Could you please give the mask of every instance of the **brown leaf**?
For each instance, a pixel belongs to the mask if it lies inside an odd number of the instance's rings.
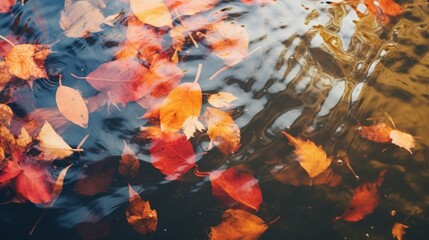
[[[162,27],[167,26],[172,27],[172,21],[170,13],[168,8],[164,1],[165,0],[130,0],[130,5],[131,9],[136,17],[141,21],[147,24],[151,25],[155,27]]]
[[[389,135],[390,133],[393,129],[389,126],[388,126],[384,123],[378,123],[378,124],[370,126],[360,126],[358,127],[359,133],[361,136],[369,140],[376,142],[383,143],[387,143],[391,142],[391,139]]]
[[[69,87],[62,85],[60,80],[60,85],[56,92],[56,99],[57,107],[64,117],[73,123],[85,129],[88,125],[89,115],[87,106],[79,91]]]
[[[61,159],[73,154],[73,150],[55,131],[49,123],[46,120],[36,139],[39,143],[37,148],[43,152],[37,157],[41,160],[47,161],[51,161],[57,159]]]
[[[410,227],[401,223],[395,222],[392,228],[392,232],[393,238],[395,238],[399,240],[403,240],[403,236],[406,234],[405,229],[409,228]]]
[[[76,181],[74,187],[74,191],[79,194],[87,196],[92,196],[99,193],[107,191],[109,187],[113,180],[113,177],[117,167],[117,159],[112,158],[98,161],[88,166],[83,173],[83,177]]]
[[[59,173],[58,177],[53,186],[52,195],[50,200],[47,204],[46,206],[48,207],[52,207],[55,202],[58,198],[62,191],[65,177],[67,172],[70,168],[73,165],[71,164],[61,170],[60,175]]]
[[[213,106],[219,108],[226,107],[230,107],[231,105],[230,103],[238,98],[232,94],[227,92],[220,92],[218,93],[209,95],[208,102]]]
[[[175,10],[181,15],[193,15],[198,13],[207,11],[211,9],[218,4],[220,0],[206,0],[202,1],[200,0],[166,0],[166,3],[170,9]]]
[[[129,178],[133,178],[138,174],[139,168],[139,161],[133,150],[124,142],[124,146],[118,168],[118,171],[121,176]]]
[[[205,114],[208,129],[207,132],[211,140],[223,154],[227,155],[235,152],[239,148],[240,144],[240,129],[235,123],[231,116],[224,112],[220,110],[213,108],[207,107]]]
[[[325,151],[320,146],[316,146],[314,143],[309,140],[305,141],[299,138],[295,138],[287,133],[286,132],[282,132],[288,139],[290,145],[294,146],[295,150],[294,151],[297,157],[296,159],[300,164],[306,171],[311,178],[313,178],[317,176],[323,172],[331,165],[332,159],[328,157]]]
[[[152,233],[156,231],[157,224],[158,222],[158,218],[156,210],[151,209],[149,201],[142,200],[138,193],[134,191],[129,184],[129,196],[130,194],[129,202],[130,204],[126,210],[126,217],[128,222],[133,229],[139,233],[144,235]]]
[[[247,240],[255,240],[259,239],[262,235],[268,228],[267,224],[261,219],[257,216],[243,210],[228,209],[224,212],[222,217],[222,221],[218,226],[212,227],[209,236],[209,240],[240,240],[238,239]]]
[[[413,136],[407,133],[396,130],[392,130],[391,132],[390,130],[389,136],[391,139],[392,143],[396,145],[405,149],[412,154],[411,148],[414,148],[415,146],[415,141]]]

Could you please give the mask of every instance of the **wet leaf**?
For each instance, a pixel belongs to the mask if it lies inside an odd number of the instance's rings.
[[[395,222],[392,228],[392,232],[393,238],[400,240],[403,240],[403,236],[406,234],[405,229],[409,228],[410,227],[401,223]]]
[[[199,117],[201,111],[202,101],[202,94],[201,89],[198,83],[183,83],[176,87],[167,97],[163,102],[160,109],[160,123],[162,131],[179,131],[182,127],[186,119],[193,116],[195,117]]]
[[[161,98],[166,96],[170,94],[173,89],[179,84],[184,74],[182,70],[176,64],[165,58],[155,59],[156,60],[151,66],[148,73],[145,76],[145,80],[146,84],[150,86],[150,97],[155,98]]]
[[[32,141],[32,139],[31,137],[24,127],[21,130],[20,134],[16,140],[16,144],[22,149],[26,149]]]
[[[63,86],[60,81],[60,85],[56,92],[56,99],[57,107],[64,117],[73,123],[83,128],[87,128],[88,125],[89,115],[87,106],[79,91],[69,87]]]
[[[51,161],[57,159],[61,159],[73,154],[73,150],[63,139],[63,138],[58,135],[49,123],[46,120],[38,135],[35,140],[38,140],[38,149],[43,152],[37,157],[41,160],[47,161]]]
[[[19,44],[21,45],[15,45],[10,51],[6,53],[5,60],[8,70],[10,74],[15,76],[24,80],[33,80],[39,78],[48,78],[44,66],[45,59],[49,55],[50,51],[49,47],[45,45]],[[31,87],[31,81],[30,84]]]
[[[76,181],[74,187],[74,191],[79,194],[87,196],[93,196],[99,193],[106,192],[113,180],[114,172],[115,174],[118,164],[116,159],[112,158],[98,161],[88,166],[88,167],[84,172],[82,178]]]
[[[239,0],[243,3],[249,5],[254,4],[258,4],[273,3],[277,2],[277,0]]]
[[[342,216],[338,216],[335,220],[341,219],[345,221],[352,222],[356,222],[361,220],[367,215],[372,213],[377,206],[380,198],[380,194],[378,193],[378,189],[382,183],[384,179],[384,175],[386,170],[381,172],[379,177],[373,182],[365,183],[359,186],[355,191],[348,208]]]
[[[0,61],[0,91],[3,90],[3,89],[8,82],[9,82],[12,77],[8,70],[8,67],[4,61]]]
[[[198,13],[207,11],[211,9],[218,4],[220,0],[207,0],[203,1],[199,0],[166,0],[166,3],[170,9],[175,10],[181,15],[193,15]]]
[[[36,204],[47,204],[51,200],[52,188],[52,184],[53,180],[50,175],[45,164],[29,163],[22,163],[21,165],[22,173],[15,178],[15,191],[20,197],[29,201]]]
[[[259,239],[262,235],[268,228],[267,224],[261,219],[255,215],[245,211],[241,210],[228,209],[224,212],[222,217],[222,221],[218,226],[212,227],[209,236],[209,240],[236,240],[240,239],[251,240],[255,240]]]
[[[152,209],[151,208],[149,201],[142,200],[138,193],[134,191],[130,185],[129,187],[129,196],[130,194],[129,202],[130,204],[126,210],[126,217],[128,222],[133,229],[139,233],[144,235],[152,233],[156,231],[157,224],[158,222],[158,218],[156,210]]]
[[[382,143],[387,143],[391,142],[391,139],[389,135],[390,133],[393,129],[385,124],[386,123],[378,123],[378,124],[370,126],[359,126],[358,130],[360,135],[365,138],[372,141]]]
[[[124,142],[124,146],[118,168],[119,174],[124,177],[130,178],[134,178],[138,173],[139,169],[139,161],[133,150]]]
[[[248,53],[249,38],[246,30],[244,26],[237,23],[229,22],[225,21],[221,21],[211,25],[207,31],[205,36],[208,43],[214,54],[218,57],[223,60],[226,65],[235,65],[246,57]]]
[[[231,116],[224,112],[220,110],[213,108],[207,107],[205,114],[208,129],[207,132],[211,140],[223,154],[227,155],[235,152],[240,146],[240,129],[235,123]]]
[[[62,169],[55,182],[53,186],[52,195],[50,200],[47,204],[47,207],[52,207],[55,202],[58,198],[62,191],[65,177],[67,172],[70,168],[73,165],[71,164],[69,165],[63,169]]]
[[[6,154],[11,154],[13,149],[15,148],[16,142],[15,138],[11,133],[9,129],[1,125],[0,126],[0,147],[2,147]]]
[[[161,138],[157,138],[152,140],[152,144],[150,148],[151,157],[151,161],[153,166],[158,169],[165,175],[167,180],[177,180],[190,169],[195,165],[195,154],[192,145],[186,138],[183,134],[175,133],[169,132],[171,133],[163,133]]]
[[[0,183],[3,183],[8,181],[14,178],[19,175],[22,171],[22,170],[18,164],[14,161],[4,160],[0,160],[0,164],[4,166],[2,168],[0,171]]]
[[[402,13],[404,10],[402,7],[392,0],[363,0],[364,4],[366,5],[368,10],[372,15],[376,16],[379,21],[383,24],[388,24],[390,21],[389,16],[396,16]]]
[[[405,149],[412,154],[411,148],[414,148],[415,146],[415,141],[413,136],[407,133],[396,130],[392,130],[391,132],[390,130],[389,136],[391,139],[392,143],[396,145]]]
[[[130,0],[130,5],[131,9],[136,17],[141,21],[147,24],[151,25],[155,27],[162,27],[167,26],[172,27],[172,21],[170,13],[168,8],[164,1],[165,0]]]
[[[259,207],[262,202],[262,194],[258,182],[254,177],[247,173],[237,171],[236,169],[232,167],[227,170],[216,171],[210,174],[210,179],[212,188],[212,192],[215,197],[224,205],[230,208],[232,207],[236,208],[237,207],[239,208],[244,206],[253,210],[258,211]]]
[[[3,0],[1,1],[0,2],[0,13],[5,13],[10,12],[11,8],[15,5],[16,1],[17,0]]]
[[[187,138],[188,139],[192,137],[197,130],[201,132],[201,131],[205,130],[205,128],[203,124],[197,119],[199,118],[195,116],[191,116],[187,118],[183,124],[182,127],[183,132]]]
[[[28,132],[33,137],[38,134],[40,127],[44,125],[46,121],[54,128],[57,133],[61,134],[71,123],[61,114],[57,108],[38,108],[26,115],[24,119],[26,123],[24,126]]]
[[[324,150],[319,146],[318,146],[309,140],[305,141],[299,138],[295,138],[287,133],[286,132],[282,132],[288,139],[290,145],[294,146],[295,150],[294,151],[297,157],[296,159],[300,164],[306,171],[311,178],[313,178],[317,176],[326,170],[330,166],[332,162],[332,158],[329,158]]]
[[[10,126],[13,116],[13,112],[11,108],[7,105],[5,104],[1,104],[0,102],[0,124],[8,126]]]
[[[220,92],[218,93],[209,95],[208,102],[213,106],[219,108],[226,107],[230,107],[232,102],[238,98],[232,94],[227,92]]]

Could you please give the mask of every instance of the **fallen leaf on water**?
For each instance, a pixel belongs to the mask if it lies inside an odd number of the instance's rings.
[[[11,9],[16,2],[16,0],[4,0],[0,1],[0,13],[5,13],[10,12]]]
[[[158,222],[158,218],[156,210],[152,209],[151,208],[149,201],[142,200],[138,193],[134,191],[132,187],[129,184],[129,205],[126,211],[126,217],[128,222],[133,229],[139,233],[144,235],[152,233],[156,231],[157,224]]]
[[[139,161],[133,150],[124,142],[124,146],[118,168],[118,171],[121,176],[129,178],[134,178],[137,174],[139,170]]]
[[[260,187],[258,181],[254,177],[247,173],[238,171],[232,167],[227,170],[223,170],[215,171],[210,174],[210,178],[212,189],[213,194],[221,203],[229,208],[239,208],[244,206],[253,210],[258,211],[259,207],[262,202],[262,195]]]
[[[213,106],[219,108],[226,107],[230,107],[232,102],[238,98],[232,94],[227,92],[220,92],[218,93],[209,95],[208,102]]]
[[[37,135],[40,127],[44,125],[46,121],[54,128],[57,133],[61,134],[67,127],[71,125],[71,122],[66,119],[59,111],[57,108],[38,108],[33,111],[27,114],[24,119],[26,122],[24,126],[28,133],[33,137]]]
[[[201,132],[201,131],[205,130],[205,128],[203,124],[198,120],[198,117],[194,116],[189,116],[184,122],[182,126],[183,133],[184,133],[187,138],[188,139],[192,137],[197,130]]]
[[[47,204],[51,200],[52,188],[52,184],[53,180],[51,176],[48,171],[46,164],[30,163],[23,163],[20,164],[22,171],[15,179],[14,184],[15,190],[18,196],[31,202],[37,204]]]
[[[259,239],[266,230],[267,230],[268,226],[264,221],[257,216],[243,210],[236,209],[228,209],[223,213],[222,217],[222,221],[218,226],[212,227],[209,236],[209,240],[240,240],[238,239],[247,240],[255,240]]]
[[[390,130],[389,136],[391,139],[392,143],[396,145],[405,149],[412,154],[411,148],[414,148],[415,146],[415,141],[413,136],[407,133],[396,130],[392,130],[391,132]]]
[[[393,129],[389,126],[388,126],[384,123],[378,123],[378,124],[370,126],[359,126],[358,129],[359,134],[363,137],[374,142],[385,143],[391,142],[391,139],[389,135],[390,133]]]
[[[58,198],[62,191],[65,177],[67,172],[70,168],[73,165],[71,164],[61,170],[60,174],[59,174],[57,179],[54,184],[50,201],[45,205],[48,207],[52,207],[55,202]]]
[[[242,60],[247,57],[248,53],[249,39],[247,32],[244,26],[237,23],[229,22],[225,21],[221,21],[213,24],[209,27],[205,36],[206,40],[213,52],[216,56],[223,60],[226,65],[234,65]]]
[[[141,21],[147,24],[151,25],[155,27],[162,27],[167,26],[172,27],[172,19],[168,8],[164,1],[165,0],[130,0],[130,6],[132,11],[137,18]]]
[[[378,193],[378,189],[381,185],[384,179],[384,175],[387,170],[383,170],[380,174],[378,178],[373,182],[365,183],[359,186],[355,191],[348,208],[343,215],[335,218],[335,220],[341,219],[345,221],[352,222],[356,222],[361,220],[367,215],[372,213],[377,206],[380,198],[380,194]]]
[[[389,16],[396,16],[402,13],[404,10],[402,7],[392,0],[363,0],[364,4],[366,5],[368,10],[372,15],[376,16],[379,21],[383,24],[388,24],[390,21]]]
[[[22,170],[19,165],[15,161],[5,160],[0,160],[0,165],[2,165],[2,169],[0,171],[0,183],[3,183],[8,181],[14,178],[19,175],[22,171]]]
[[[399,240],[403,240],[403,236],[406,234],[405,229],[409,228],[410,227],[401,223],[395,222],[392,228],[392,232],[393,238],[395,238]]]
[[[8,71],[8,67],[4,61],[0,61],[0,91],[3,90],[3,89],[8,82],[9,82],[12,77],[12,76]]]
[[[240,130],[230,115],[220,110],[213,108],[207,107],[205,114],[208,129],[207,132],[211,140],[223,154],[227,155],[235,152],[240,146]]]
[[[41,160],[47,161],[51,161],[57,159],[61,159],[73,154],[73,150],[63,139],[63,138],[58,135],[49,123],[46,120],[38,135],[35,139],[39,141],[37,148],[43,152],[37,157]]]
[[[76,90],[67,86],[62,85],[60,78],[60,85],[56,92],[56,100],[57,106],[62,115],[70,121],[75,124],[83,128],[87,128],[88,125],[89,115],[87,106],[79,91]]]
[[[167,180],[177,180],[190,169],[195,165],[195,154],[191,143],[187,140],[185,136],[181,134],[172,132],[163,133],[160,138],[152,139],[152,144],[150,148],[151,157],[151,161],[153,166],[158,169],[165,175]]]
[[[92,196],[102,192],[106,192],[113,180],[114,173],[115,173],[118,165],[116,158],[110,158],[108,159],[100,160],[94,163],[89,165],[87,169],[86,168],[84,172],[82,178],[76,181],[74,187],[74,191],[79,194],[87,196]]]
[[[22,149],[26,149],[32,141],[32,139],[31,137],[25,128],[23,127],[21,130],[20,134],[19,134],[17,139],[16,140],[16,144]]]
[[[211,9],[218,4],[220,0],[203,0],[205,1],[197,0],[166,0],[166,3],[170,9],[175,10],[181,15],[193,15],[198,13],[207,11]]]
[[[13,112],[11,108],[7,105],[5,104],[1,104],[0,102],[0,124],[7,125],[5,126],[10,126],[13,116]]]
[[[306,171],[311,178],[315,177],[323,172],[330,166],[332,162],[332,158],[328,157],[326,153],[322,147],[318,146],[309,140],[305,141],[299,138],[294,137],[285,132],[281,132],[288,138],[290,145],[294,146],[295,150],[294,151],[297,157],[296,159],[300,164]]]
[[[248,5],[255,4],[262,4],[275,3],[278,1],[276,0],[239,0],[243,3]]]

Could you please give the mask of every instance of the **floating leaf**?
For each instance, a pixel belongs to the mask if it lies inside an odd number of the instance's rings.
[[[151,161],[153,166],[158,169],[165,175],[167,180],[177,180],[190,169],[195,165],[195,154],[191,143],[187,140],[185,136],[181,134],[171,132],[169,133],[163,133],[161,138],[153,139],[152,144],[150,148],[151,157]]]
[[[396,16],[402,13],[404,10],[402,7],[392,0],[363,0],[364,4],[366,5],[368,10],[372,15],[376,16],[379,21],[383,24],[388,24],[390,21],[389,16]]]
[[[382,183],[384,179],[384,175],[386,171],[385,170],[380,173],[380,175],[376,181],[363,184],[356,189],[353,196],[348,208],[342,216],[338,216],[335,220],[341,219],[345,221],[352,222],[356,222],[362,219],[367,215],[372,213],[378,204],[380,196],[378,189]]]
[[[80,92],[72,88],[62,85],[60,80],[60,85],[56,92],[56,100],[57,106],[62,115],[70,121],[75,124],[85,129],[88,125],[89,116],[88,109],[84,100]]]
[[[0,160],[0,165],[2,165],[2,169],[0,169],[0,183],[3,183],[8,181],[14,178],[19,175],[22,171],[22,170],[18,164],[14,161],[4,160]],[[0,149],[3,153],[4,154],[3,150],[1,149]]]
[[[210,178],[212,189],[213,195],[221,201],[225,206],[230,207],[239,207],[244,206],[252,209],[258,211],[259,207],[262,202],[262,194],[257,180],[252,176],[247,173],[237,171],[235,168],[229,168],[228,170],[222,171],[216,171],[210,174]]]
[[[262,235],[268,228],[267,224],[261,219],[255,215],[245,211],[241,210],[228,209],[223,213],[222,217],[222,221],[218,226],[212,227],[209,236],[209,240],[236,240],[240,239],[247,240],[255,240],[259,239]]]
[[[133,229],[139,233],[144,235],[152,233],[156,231],[157,224],[158,222],[158,218],[156,210],[151,209],[149,201],[142,200],[138,193],[134,191],[132,187],[129,184],[129,196],[130,194],[129,202],[130,204],[126,210],[126,217],[128,222]]]
[[[165,0],[130,0],[130,5],[131,9],[136,17],[141,21],[147,24],[151,25],[155,27],[162,27],[167,26],[172,27],[172,21],[170,13],[168,8],[164,1]]]
[[[39,141],[38,148],[43,152],[39,155],[39,159],[46,161],[49,161],[57,159],[61,159],[73,154],[73,150],[54,130],[49,122],[45,121],[45,122],[38,135],[35,139]]]
[[[257,4],[265,4],[274,3],[278,0],[239,0],[243,3],[248,5]]]
[[[7,105],[5,104],[1,104],[0,102],[0,124],[7,125],[5,126],[10,126],[13,116],[13,112],[11,108]]]
[[[392,232],[393,238],[395,238],[399,240],[403,240],[403,236],[406,234],[405,229],[409,228],[410,227],[401,223],[395,222],[392,228]]]
[[[72,165],[71,163],[70,165],[61,170],[60,174],[58,175],[57,179],[54,184],[53,187],[52,195],[50,200],[47,204],[47,208],[48,207],[54,206],[53,205],[58,198],[62,191],[65,177],[67,172],[70,168]]]
[[[113,158],[98,161],[88,166],[83,173],[83,177],[76,181],[74,187],[74,191],[79,194],[87,196],[92,196],[99,193],[107,191],[109,187],[113,180],[114,173],[116,172],[117,166],[117,159]]]
[[[294,151],[297,157],[296,159],[300,164],[306,171],[311,178],[313,178],[317,176],[323,172],[331,165],[332,159],[328,157],[325,151],[320,146],[316,146],[314,143],[309,140],[305,141],[299,138],[295,138],[287,133],[286,132],[282,132],[288,139],[290,145],[294,146],[295,150]]]
[[[390,133],[393,129],[385,124],[386,123],[378,123],[378,124],[370,126],[359,126],[358,130],[360,135],[365,138],[372,141],[382,143],[386,143],[391,142],[391,139],[389,135]]]
[[[230,103],[238,98],[232,94],[227,92],[220,92],[218,93],[209,95],[208,102],[213,106],[219,108],[226,107],[230,107],[231,105]]]
[[[12,77],[12,76],[8,71],[8,67],[4,61],[0,61],[0,91],[3,90],[3,89],[8,82],[9,82]]]
[[[223,154],[227,155],[235,152],[239,148],[240,144],[240,129],[235,123],[231,116],[224,112],[220,110],[213,108],[208,107],[205,112],[205,116],[207,120],[207,125],[208,129],[207,132],[211,140]]]
[[[119,174],[124,177],[133,178],[136,176],[139,170],[139,161],[133,150],[124,142],[124,146],[118,168]]]
[[[21,130],[20,134],[16,140],[16,144],[22,149],[26,149],[32,141],[32,139],[31,137],[24,127]]]
[[[201,132],[202,131],[205,129],[204,125],[197,119],[199,118],[195,116],[191,116],[187,118],[183,124],[182,127],[183,132],[187,138],[188,139],[192,137],[197,130]]]
[[[15,191],[20,197],[29,201],[36,204],[47,204],[51,200],[52,186],[51,184],[53,181],[49,173],[45,164],[28,163],[21,164],[22,173],[15,178]]]
[[[390,130],[389,136],[391,139],[392,143],[396,145],[405,149],[412,154],[411,148],[414,148],[415,146],[415,141],[413,136],[407,133],[396,130],[392,130],[391,132]]]
[[[15,5],[16,1],[17,0],[3,0],[1,1],[0,2],[0,13],[5,13],[10,12],[11,8]]]
[[[166,0],[166,3],[170,9],[177,11],[180,15],[193,15],[198,13],[207,11],[211,9],[218,4],[220,0],[203,0],[205,1],[197,0]]]

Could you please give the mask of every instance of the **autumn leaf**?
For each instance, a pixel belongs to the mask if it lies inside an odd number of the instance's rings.
[[[10,12],[11,8],[15,5],[16,1],[17,0],[3,0],[1,1],[0,2],[0,13],[5,13]]]
[[[116,171],[118,162],[116,158],[110,158],[108,159],[100,160],[92,164],[87,167],[79,180],[77,180],[74,186],[74,191],[79,194],[87,196],[93,196],[99,193],[106,192],[113,180],[113,177]]]
[[[359,186],[355,191],[348,208],[343,215],[335,218],[335,220],[341,219],[345,221],[352,222],[356,222],[361,220],[367,215],[372,213],[377,206],[380,198],[380,194],[378,193],[378,189],[382,183],[384,179],[384,175],[387,170],[383,170],[380,174],[378,178],[373,182],[365,183]]]
[[[389,135],[390,133],[393,129],[385,124],[386,123],[378,123],[378,124],[370,126],[359,126],[358,129],[359,134],[363,137],[369,140],[380,143],[386,143],[391,142],[391,139]]]
[[[124,146],[118,168],[118,171],[121,176],[129,178],[134,178],[137,174],[139,170],[139,161],[133,150],[124,142]]]
[[[0,102],[0,124],[2,124],[6,126],[10,126],[12,121],[13,116],[13,112],[11,108],[7,105],[5,104],[1,104]]]
[[[22,170],[18,164],[14,161],[6,160],[0,160],[0,165],[4,165],[2,167],[2,169],[0,169],[0,183],[3,183],[8,181],[14,178],[19,175],[22,171]]]
[[[197,119],[199,118],[195,116],[191,116],[187,118],[183,124],[182,127],[183,132],[187,138],[188,139],[190,139],[194,134],[197,130],[201,132],[201,131],[205,130],[205,128],[203,124]]]
[[[151,25],[155,27],[162,27],[167,26],[172,27],[172,21],[170,13],[168,8],[164,1],[165,0],[130,0],[130,6],[132,11],[137,18],[141,21],[147,24]]]
[[[156,98],[160,98],[165,97],[170,94],[173,89],[179,84],[184,74],[183,72],[177,65],[166,58],[162,58],[160,59],[153,59],[156,60],[151,66],[148,73],[145,75],[144,80],[146,85],[150,86],[150,97]]]
[[[395,238],[399,240],[403,240],[403,236],[406,234],[405,229],[409,228],[410,227],[401,223],[395,222],[392,228],[392,232],[393,238]]]
[[[65,177],[67,172],[70,168],[73,165],[71,164],[69,165],[60,171],[60,173],[57,178],[57,179],[54,184],[50,201],[45,205],[48,207],[52,207],[55,202],[58,198],[62,191]]]
[[[392,130],[391,132],[390,130],[389,136],[391,139],[392,143],[396,145],[405,149],[412,154],[411,148],[414,148],[415,146],[415,141],[413,136],[407,133],[396,130]]]
[[[12,76],[8,71],[8,67],[4,61],[0,61],[0,91],[3,90],[3,89],[8,82],[9,82],[12,77]]]
[[[247,173],[237,171],[236,169],[232,167],[227,170],[216,171],[210,174],[210,178],[212,189],[213,195],[227,207],[240,207],[244,206],[253,210],[258,211],[259,207],[262,202],[262,194],[257,180],[252,176]]]
[[[47,169],[46,164],[30,163],[21,163],[20,166],[23,172],[15,178],[14,185],[16,193],[22,198],[36,204],[47,204],[51,199],[52,188],[52,184],[53,180]]]
[[[21,130],[21,131],[16,140],[16,142],[17,146],[21,148],[21,149],[25,149],[29,146],[32,141],[32,139],[31,137],[25,128],[23,127]]]
[[[363,1],[366,6],[368,10],[372,15],[376,16],[379,21],[383,24],[388,24],[390,21],[389,16],[396,16],[402,13],[404,10],[402,7],[392,0],[363,0]]]
[[[177,11],[180,15],[194,15],[198,13],[207,11],[211,9],[218,4],[220,0],[207,0],[203,1],[199,0],[166,0],[166,3],[170,9]]]
[[[32,84],[31,80],[39,78],[48,78],[44,67],[44,63],[46,58],[49,54],[51,52],[48,46],[44,45],[20,44],[14,46],[11,50],[6,53],[5,58],[5,62],[8,68],[9,73],[15,76],[24,80],[30,80],[30,87]]]
[[[158,222],[158,218],[156,210],[151,209],[149,201],[142,200],[138,193],[134,191],[132,187],[129,184],[129,195],[130,195],[128,208],[126,210],[126,217],[129,224],[133,229],[139,233],[144,235],[152,233],[156,231],[157,224]]]
[[[217,109],[208,107],[204,115],[206,119],[208,129],[207,132],[211,141],[210,145],[213,143],[222,153],[226,155],[234,153],[240,146],[240,129],[229,114]]]
[[[61,114],[57,108],[38,108],[26,115],[24,119],[25,123],[24,126],[28,133],[32,136],[37,135],[40,128],[44,125],[46,121],[54,128],[57,133],[61,134],[67,127],[71,125],[70,121],[69,121]]]
[[[306,171],[311,178],[313,178],[317,176],[326,170],[331,164],[332,158],[328,157],[325,151],[319,146],[318,146],[309,140],[305,141],[299,138],[295,138],[287,133],[286,132],[282,132],[288,139],[290,145],[294,146],[295,149],[294,152],[298,158],[296,159],[300,164]]]
[[[235,209],[228,209],[223,213],[222,217],[222,221],[218,226],[212,227],[209,236],[209,240],[236,240],[240,239],[247,240],[255,240],[259,239],[262,235],[268,228],[267,224],[261,219],[255,215],[250,213],[243,210]]]
[[[43,152],[37,157],[40,159],[45,161],[49,161],[57,159],[61,159],[73,154],[73,149],[58,135],[49,123],[46,120],[38,135],[35,140],[38,140],[38,148]]]
[[[213,24],[209,27],[205,36],[206,40],[213,52],[216,56],[223,60],[226,65],[234,65],[243,60],[248,54],[249,38],[246,30],[244,26],[237,23],[229,22],[225,21],[221,21]]]
[[[56,99],[57,107],[64,117],[73,123],[83,128],[87,128],[88,125],[89,115],[87,106],[79,91],[69,87],[62,85],[61,80],[60,81],[60,85],[56,92]]]
[[[0,125],[0,147],[2,147],[6,154],[12,154],[13,151],[12,151],[15,147],[16,146],[16,142],[15,138],[11,133],[9,129],[4,126]]]
[[[265,4],[274,3],[278,1],[276,0],[239,0],[243,3],[247,5],[258,4]]]
[[[231,105],[230,103],[239,98],[230,93],[226,92],[220,92],[218,93],[209,95],[208,102],[213,106],[219,108],[226,107],[230,107]]]
[[[190,169],[195,165],[195,154],[191,143],[187,140],[185,136],[181,134],[172,132],[168,132],[162,134],[160,138],[156,138],[152,140],[152,144],[150,148],[151,157],[151,161],[153,166],[158,169],[165,175],[167,180],[177,180]]]

